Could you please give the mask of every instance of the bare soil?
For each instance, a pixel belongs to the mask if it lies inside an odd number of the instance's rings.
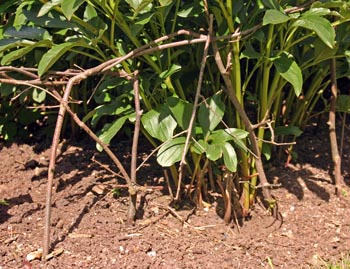
[[[103,153],[98,153],[91,142],[74,143],[64,142],[58,158],[53,199],[51,237],[53,250],[64,250],[43,265],[39,260],[25,261],[28,254],[42,247],[47,165],[49,160],[49,144],[0,144],[0,198],[9,202],[10,206],[0,205],[0,268],[197,268],[321,268],[325,261],[336,260],[350,251],[350,203],[348,197],[336,198],[330,174],[332,163],[329,154],[328,136],[306,133],[295,148],[299,158],[286,168],[283,164],[267,167],[268,176],[274,186],[272,193],[277,200],[282,219],[276,220],[260,205],[259,198],[248,219],[240,220],[241,224],[225,224],[219,214],[219,198],[213,200],[209,208],[194,210],[189,204],[175,210],[169,207],[170,197],[166,188],[141,194],[138,198],[139,210],[135,226],[129,226],[125,224],[128,199],[126,189],[112,192],[117,184],[126,184],[123,180],[108,172],[101,164],[117,170]],[[152,160],[138,172],[139,183],[151,186],[166,186],[162,169]],[[122,141],[115,150],[128,168],[130,161],[130,144]],[[344,174],[348,178],[348,158],[346,154],[343,160]],[[140,155],[140,161],[151,151],[146,149]],[[92,157],[101,163],[93,162]]]

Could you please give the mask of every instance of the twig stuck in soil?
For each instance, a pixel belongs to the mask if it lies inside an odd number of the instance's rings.
[[[187,130],[187,134],[184,148],[179,166],[178,183],[177,190],[175,198],[175,200],[179,200],[180,196],[180,192],[182,179],[183,176],[184,166],[186,163],[186,158],[185,160],[189,147],[189,143],[192,136],[193,125],[194,125],[197,107],[198,105],[202,84],[207,57],[211,40],[212,33],[213,27],[213,17],[211,14],[209,22],[209,33],[206,39],[203,55],[200,69],[198,81],[195,98],[193,104],[193,108],[192,113],[189,124]]]

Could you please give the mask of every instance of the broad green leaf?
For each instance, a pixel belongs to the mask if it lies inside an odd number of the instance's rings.
[[[153,17],[153,13],[145,13],[147,14],[143,14],[137,17],[137,20],[133,23],[135,24],[143,26],[147,24],[151,19]]]
[[[284,14],[284,13],[277,10],[267,10],[263,18],[263,25],[274,24],[279,24],[287,22],[289,19],[290,21],[290,17]]]
[[[235,150],[232,145],[228,142],[227,141],[223,147],[222,146],[224,161],[224,163],[228,170],[232,172],[236,172],[237,168],[237,162],[238,164],[237,157]]]
[[[17,3],[14,1],[6,1],[5,3],[1,3],[0,6],[0,14],[2,14],[6,12],[11,6],[15,6]]]
[[[86,1],[84,0],[63,0],[61,6],[63,13],[66,17],[69,21],[70,20],[74,13],[77,11],[81,4],[82,4]]]
[[[249,133],[247,131],[240,129],[233,128],[229,128],[227,129],[222,129],[214,131],[209,135],[208,140],[211,141],[216,144],[223,144],[228,141],[232,141],[240,148],[245,151],[247,150],[245,143],[241,140],[247,137]]]
[[[337,97],[336,104],[336,109],[338,112],[342,112],[349,113],[350,111],[350,96],[348,95],[340,95]]]
[[[283,52],[280,56],[274,59],[273,60],[274,65],[276,68],[279,74],[287,81],[292,84],[296,96],[299,96],[302,90],[303,81],[301,69],[300,68],[291,55],[286,52]]]
[[[45,15],[46,14],[55,7],[59,5],[64,1],[62,0],[53,0],[46,2],[43,6],[42,4],[41,10],[40,8],[38,15],[36,16],[40,17]]]
[[[16,125],[19,125],[13,122],[5,122],[7,123],[3,125],[0,132],[3,137],[5,141],[12,140],[17,133],[18,126]]]
[[[292,135],[296,137],[300,136],[302,133],[301,129],[299,127],[295,126],[279,126],[275,128],[274,131],[275,136],[284,135]]]
[[[185,18],[189,17],[194,8],[194,6],[190,5],[185,6],[182,10],[180,10],[177,14],[177,16]]]
[[[9,38],[7,39],[0,39],[0,52],[8,49],[15,48],[18,46],[20,46],[22,42],[22,40],[20,40],[13,38]],[[31,41],[26,40],[26,45],[29,45],[34,43]]]
[[[254,59],[258,59],[262,57],[262,54],[255,51],[255,50],[251,44],[247,42],[246,44],[245,42],[245,48],[242,52],[240,56],[241,60],[243,58]]]
[[[162,72],[159,76],[161,79],[165,79],[170,76],[177,72],[179,72],[181,70],[181,66],[180,65],[172,64],[170,68],[167,70]]]
[[[264,6],[270,8],[268,9],[273,9],[283,11],[283,9],[278,3],[276,0],[262,0],[262,2]]]
[[[157,162],[163,167],[169,167],[181,160],[183,152],[185,148],[185,144],[186,138],[184,137],[177,137],[173,139],[164,143],[159,150],[157,156]]]
[[[6,65],[10,64],[13,61],[18,59],[22,57],[37,47],[48,47],[52,45],[52,42],[49,40],[41,40],[43,41],[36,42],[32,45],[10,52],[4,55],[4,56],[1,60],[1,64]]]
[[[74,47],[78,46],[82,46],[87,45],[82,41],[79,41],[75,42],[68,42],[59,44],[54,46],[46,53],[43,56],[39,63],[38,68],[38,72],[39,76],[41,76],[46,72],[68,51]]]
[[[303,16],[322,16],[329,15],[331,12],[331,10],[327,8],[323,8],[319,7],[321,8],[312,8],[308,10],[304,13],[303,12]]]
[[[26,7],[28,6],[30,7],[36,1],[30,0],[28,1],[18,1],[18,5],[16,9],[16,11],[12,16],[14,15],[14,20],[12,24],[12,25],[16,30],[20,30],[21,28],[22,27],[26,25],[27,21],[27,19],[23,12],[23,11],[27,9]]]
[[[38,103],[42,103],[45,100],[46,96],[46,92],[41,90],[39,90],[36,88],[34,88],[32,96],[33,100]]]
[[[151,110],[142,116],[141,120],[144,127],[149,134],[153,137],[159,140],[164,142],[172,137],[177,124],[175,120],[172,116],[170,111],[167,107],[163,105],[156,109]]]
[[[87,5],[84,12],[84,21],[89,21],[93,19],[94,18],[98,17],[98,14],[95,8],[91,5]]]
[[[4,97],[9,95],[15,93],[18,87],[19,86],[8,84],[1,84],[0,82],[0,97]],[[0,105],[1,107],[1,103]]]
[[[122,127],[129,116],[130,115],[127,115],[120,118],[119,118],[113,123],[106,124],[103,128],[100,135],[99,134],[100,141],[101,139],[104,144],[109,144],[110,142],[113,138],[119,131]],[[96,148],[101,152],[103,149],[101,145],[97,144],[96,143]]]
[[[162,6],[168,6],[172,4],[173,2],[173,0],[159,0],[159,4]]]
[[[134,11],[133,18],[134,20],[140,14],[142,14],[147,13],[151,11],[152,7],[153,0],[142,0],[142,1]],[[151,16],[154,14],[150,13]]]
[[[199,155],[203,154],[207,149],[208,145],[203,139],[199,139],[201,140],[196,141],[193,143],[192,144],[190,150],[191,148],[191,151]]]
[[[322,17],[314,15],[303,15],[297,20],[293,23],[293,26],[297,27],[301,27],[314,31],[317,35],[328,47],[333,48],[335,47],[335,32],[333,27],[331,23],[326,19]]]
[[[262,147],[262,151],[261,153],[263,154],[267,161],[271,159],[271,145],[266,143],[263,143]]]
[[[209,144],[206,150],[206,155],[209,160],[214,161],[215,161],[221,158],[222,156],[223,151],[221,145],[213,144]]]
[[[69,21],[62,15],[57,12],[53,12],[49,14],[43,15],[39,17],[35,11],[29,10],[28,10],[23,11],[23,12],[28,20],[32,22],[37,26],[40,26],[46,28],[46,27],[60,29],[71,29],[71,31],[77,25],[73,22]]]
[[[221,100],[220,96],[218,95],[214,95],[214,96],[206,100],[206,102],[201,104],[198,113],[198,117],[199,123],[203,130],[203,134],[206,136],[209,131],[213,131],[221,121],[223,117],[225,109],[225,105]]]
[[[249,134],[250,133],[242,129],[232,128],[227,128],[229,129],[225,129],[225,132],[229,133],[233,138],[240,139],[244,139],[244,138],[248,137]]]
[[[331,59],[335,55],[337,51],[328,47],[326,44],[319,39],[316,39],[314,43],[313,41],[314,47],[314,63],[317,64],[321,63],[323,61]]]
[[[193,104],[186,102],[179,98],[175,97],[169,97],[166,102],[169,108],[177,122],[182,129],[183,130],[187,130],[189,125],[193,108]]]
[[[4,37],[10,37],[27,39],[36,40],[41,40],[49,38],[49,34],[45,29],[37,27],[22,26],[18,31],[14,27],[10,27],[4,31]]]
[[[92,126],[96,126],[96,125],[100,119],[102,117],[106,115],[108,116],[126,114],[124,113],[130,114],[132,110],[132,107],[128,99],[119,97],[110,103],[109,103],[99,106],[93,111],[95,111],[91,121]]]

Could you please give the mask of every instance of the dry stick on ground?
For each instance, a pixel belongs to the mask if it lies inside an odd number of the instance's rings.
[[[205,45],[201,64],[198,82],[196,92],[195,99],[193,104],[193,108],[189,124],[187,131],[187,133],[184,150],[183,151],[181,160],[179,166],[179,174],[177,190],[175,198],[175,200],[179,200],[182,179],[183,177],[184,166],[186,163],[186,158],[187,152],[189,148],[189,143],[192,136],[192,131],[195,119],[197,107],[199,100],[202,84],[204,72],[205,67],[208,53],[209,47],[211,41],[210,39],[212,31],[213,20],[213,16],[211,14],[210,18],[209,29],[209,34],[207,37]]]
[[[330,62],[331,80],[331,89],[332,97],[331,95],[330,105],[329,120],[327,123],[329,126],[329,132],[331,148],[332,158],[334,166],[334,179],[335,183],[336,193],[339,197],[342,193],[342,189],[345,185],[341,173],[341,158],[339,154],[336,133],[336,112],[337,92],[336,67],[336,61],[334,57]]]
[[[264,170],[259,147],[257,142],[257,138],[254,131],[254,126],[251,122],[242,106],[239,102],[234,92],[233,85],[225,66],[224,65],[217,46],[216,42],[212,42],[212,46],[214,51],[215,59],[217,65],[226,86],[225,91],[236,110],[240,116],[246,128],[249,133],[249,137],[251,144],[252,150],[254,154],[255,162],[256,169],[259,175],[260,182],[265,201],[268,203],[269,207],[273,207],[274,215],[277,216],[276,212],[275,201],[270,192],[268,188],[269,184]]]

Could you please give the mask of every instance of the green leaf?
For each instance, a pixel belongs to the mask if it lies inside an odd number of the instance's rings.
[[[225,105],[221,100],[220,96],[218,95],[214,95],[214,96],[206,100],[206,102],[201,104],[198,113],[198,118],[200,125],[201,126],[203,130],[203,134],[206,136],[209,131],[213,131],[221,121],[223,117],[225,109]]]
[[[203,154],[207,149],[208,145],[203,139],[201,139],[197,141],[192,144],[190,148],[192,152],[193,152],[199,155]]]
[[[63,0],[61,6],[63,14],[65,15],[68,20],[70,20],[74,13],[77,11],[81,4],[82,4],[86,1],[84,0]]]
[[[331,12],[331,10],[327,8],[323,8],[319,7],[320,8],[312,8],[308,10],[304,13],[303,12],[303,16],[322,16],[329,15]]]
[[[102,117],[105,115],[110,116],[115,115],[119,115],[123,113],[126,114],[124,113],[130,114],[132,111],[132,107],[130,103],[129,104],[129,100],[122,96],[118,96],[117,98],[110,103],[104,104],[95,108],[94,110],[94,114],[91,121],[92,126],[96,126],[96,125],[100,119]]]
[[[286,52],[283,52],[280,56],[274,59],[273,60],[274,65],[276,68],[279,74],[287,81],[292,84],[296,96],[299,96],[302,90],[303,81],[301,69],[300,68],[291,55]]]
[[[292,135],[296,137],[300,136],[302,133],[301,129],[299,127],[290,125],[292,126],[279,126],[274,129],[274,132],[275,136],[284,135]]]
[[[186,18],[190,16],[194,8],[194,6],[190,5],[185,6],[182,10],[180,10],[177,14],[177,16],[184,18]]]
[[[37,27],[22,26],[19,30],[17,30],[13,27],[10,27],[4,31],[4,37],[10,37],[27,39],[36,40],[43,40],[44,38],[49,36],[48,32],[45,29]]]
[[[40,17],[45,15],[46,14],[51,10],[62,3],[64,1],[62,0],[52,0],[47,2],[41,7],[37,16]]]
[[[80,41],[74,42],[68,42],[59,44],[52,47],[48,52],[44,54],[39,63],[38,68],[38,72],[39,76],[41,76],[46,72],[68,51],[72,48],[78,46],[82,46],[87,45],[81,39]]]
[[[176,120],[179,125],[182,129],[183,130],[187,130],[189,125],[193,108],[193,104],[190,103],[182,100],[182,99],[175,97],[169,97],[166,102],[173,116]]]
[[[225,142],[232,141],[240,148],[245,151],[247,150],[245,143],[241,140],[247,137],[249,133],[247,131],[240,129],[233,128],[229,128],[227,129],[222,129],[212,132],[208,138],[209,141],[212,141],[212,143],[219,144],[224,144]]]
[[[105,144],[109,144],[110,142],[113,138],[119,131],[122,127],[127,119],[130,115],[126,115],[120,118],[119,118],[113,123],[106,124],[103,128],[99,137],[104,143]],[[101,145],[97,144],[96,143],[96,148],[101,152],[103,149]]]
[[[215,161],[221,158],[222,156],[223,151],[221,146],[216,144],[209,144],[206,150],[206,155],[209,160],[214,161]]]
[[[279,24],[287,22],[289,19],[290,21],[290,17],[284,14],[284,13],[277,10],[267,10],[263,18],[263,25],[273,24]]]
[[[32,22],[37,26],[53,28],[64,29],[73,29],[77,25],[73,22],[68,21],[65,17],[61,15],[57,12],[53,12],[49,14],[43,14],[43,15],[39,17],[35,11],[29,10],[28,10],[23,11],[23,12],[27,19]]]
[[[153,137],[159,140],[164,142],[172,137],[177,124],[175,120],[172,116],[170,110],[165,106],[163,105],[158,108],[151,110],[142,116],[141,120],[144,127],[149,134]]]
[[[262,2],[264,6],[270,8],[268,9],[273,9],[283,11],[283,9],[278,3],[276,0],[262,0]]]
[[[262,56],[262,54],[255,51],[255,50],[251,44],[247,42],[245,45],[245,49],[242,52],[240,56],[241,60],[242,58],[255,59],[260,59]]]
[[[42,41],[36,42],[32,45],[27,46],[23,48],[10,52],[4,55],[4,56],[1,60],[1,64],[6,65],[10,64],[13,61],[18,59],[22,57],[37,47],[47,47],[51,46],[52,42],[49,40],[40,40]]]
[[[181,160],[183,152],[185,148],[185,144],[186,138],[184,137],[177,137],[169,141],[165,142],[161,148],[159,150],[157,156],[157,162],[163,167],[169,167]]]
[[[349,113],[350,111],[350,96],[348,95],[340,95],[337,97],[336,104],[336,109],[338,112],[342,112]]]
[[[335,55],[337,51],[328,47],[326,44],[319,39],[316,39],[313,43],[315,49],[314,52],[314,63],[317,64],[321,63],[323,61],[331,59]]]
[[[159,4],[162,6],[168,6],[172,4],[173,2],[173,0],[159,0]]]
[[[41,90],[39,90],[36,88],[34,88],[32,96],[33,100],[38,103],[42,103],[45,100],[46,96],[46,92]]]
[[[263,154],[267,161],[271,159],[271,145],[266,143],[263,143],[262,147],[262,151],[261,153]]]
[[[159,76],[161,79],[165,79],[170,76],[177,72],[179,72],[181,70],[181,66],[180,65],[172,64],[170,68],[167,70],[162,72]]]
[[[222,149],[223,151],[224,163],[228,170],[232,172],[236,172],[237,168],[237,162],[238,164],[237,157],[235,150],[232,145],[228,142],[227,141]]]
[[[10,95],[11,94],[15,93],[18,88],[18,86],[9,84],[0,84],[0,97],[5,97]],[[1,107],[1,103],[0,105]]]
[[[317,35],[328,47],[333,48],[335,47],[335,31],[331,23],[326,19],[322,17],[314,15],[303,15],[297,20],[293,23],[293,26],[297,27],[301,27],[314,31]]]

